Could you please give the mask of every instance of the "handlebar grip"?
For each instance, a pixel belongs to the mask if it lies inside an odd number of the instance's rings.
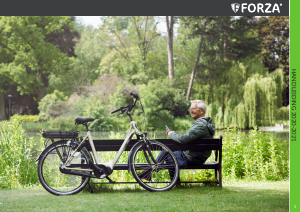
[[[131,95],[137,99],[140,99],[138,95],[138,94],[131,92],[130,91],[130,95]]]
[[[112,111],[111,114],[115,113],[121,110],[122,110],[122,108],[118,108],[118,109]]]

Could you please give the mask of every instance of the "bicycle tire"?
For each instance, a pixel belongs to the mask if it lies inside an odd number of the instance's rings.
[[[59,167],[73,151],[74,146],[79,144],[72,141],[73,147],[70,145],[71,141],[59,141],[50,145],[45,149],[44,153],[41,157],[38,164],[38,174],[39,180],[43,187],[49,192],[54,195],[68,195],[75,194],[83,190],[89,181],[90,177],[66,174],[62,173],[59,169]],[[70,164],[89,164],[89,160],[90,154],[82,149],[75,154]],[[89,171],[84,173],[90,173]]]
[[[130,156],[130,166],[133,176],[138,183],[144,188],[149,191],[166,191],[172,189],[176,185],[179,173],[179,168],[176,157],[173,153],[168,147],[161,143],[155,140],[149,140],[149,148],[155,159],[158,160],[158,155],[162,154],[163,156],[156,166],[153,162],[149,153],[146,149],[146,145],[142,142],[135,147],[132,152]],[[170,177],[169,172],[173,172],[173,178]],[[163,159],[168,159],[167,161]]]

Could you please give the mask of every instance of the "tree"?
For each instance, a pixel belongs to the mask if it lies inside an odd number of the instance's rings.
[[[142,58],[143,65],[143,69],[147,68],[145,66],[147,54],[150,48],[152,42],[154,41],[155,37],[161,35],[156,32],[156,27],[158,23],[157,21],[156,23],[153,16],[131,16],[131,30],[128,31],[135,35],[139,50]],[[135,30],[135,33],[132,31]]]
[[[70,17],[61,17],[33,16],[27,17],[0,17],[0,56],[1,60],[0,69],[0,75],[4,78],[17,86],[17,90],[22,94],[36,94],[39,100],[43,98],[46,94],[45,87],[48,87],[48,77],[50,73],[58,74],[62,71],[68,70],[68,67],[70,63],[67,54],[72,55],[72,49],[68,48],[68,44],[60,47],[67,53],[62,53],[58,45],[65,38],[58,39],[59,35],[63,33],[68,26],[72,29],[72,22]],[[53,42],[57,45],[50,43]]]
[[[49,75],[49,87],[47,90],[47,94],[52,93],[56,89],[62,92],[66,95],[70,96],[74,92],[80,95],[87,89],[87,86],[91,85],[97,80],[99,76],[98,69],[102,59],[109,51],[109,47],[105,43],[101,41],[101,29],[95,29],[92,27],[88,27],[83,31],[81,32],[80,39],[75,39],[76,44],[74,48],[74,55],[76,55],[76,58],[70,58],[71,62],[70,71],[61,72],[55,75],[54,73]]]
[[[30,104],[33,112],[38,113],[37,107],[38,107],[37,101],[44,97],[49,86],[49,77],[52,74],[56,76],[69,70],[69,66],[70,62],[68,57],[75,57],[74,48],[75,42],[73,38],[79,38],[79,33],[74,28],[74,17],[0,17],[0,75],[2,79],[1,84],[2,89],[0,92],[5,95],[9,92],[15,93],[14,97],[21,95],[27,100],[22,103],[19,100],[18,105],[24,103],[23,108]],[[1,100],[0,108],[5,107]],[[10,85],[3,89],[4,84]]]
[[[213,97],[214,87],[218,87],[219,84],[224,84],[228,78],[224,76],[234,60],[242,60],[256,53],[259,53],[261,49],[261,41],[254,35],[249,34],[250,29],[256,24],[250,17],[241,17],[237,19],[229,16],[211,16],[207,24],[205,34],[202,42],[202,50],[201,63],[196,65],[195,70],[196,79],[197,83],[208,84],[208,88],[210,92],[210,97],[213,98]],[[200,38],[203,34],[203,26],[205,22],[204,17],[198,16],[192,17],[180,17],[180,28],[179,28],[181,43],[182,47],[188,46],[190,42]],[[191,76],[190,86],[193,78],[195,76]],[[191,88],[188,89],[192,92]],[[199,45],[197,49],[199,50]],[[208,100],[213,101],[213,99]]]
[[[285,76],[285,80],[286,88],[283,94],[283,98],[284,100],[283,105],[287,106],[289,103],[289,16],[272,16],[268,17],[261,17],[258,22],[261,23],[267,22],[258,26],[258,34],[263,40],[263,49],[262,54],[264,66],[268,68],[269,72],[272,72],[279,68],[282,69]]]
[[[169,21],[169,16],[166,16],[167,32],[167,41],[168,59],[169,73],[169,77],[170,79],[174,79],[174,69],[173,52],[173,34],[174,20],[174,16],[170,16],[170,20]]]
[[[202,32],[199,44],[199,46],[197,54],[195,61],[195,62],[192,72],[189,85],[187,93],[186,100],[189,100],[191,93],[191,91],[192,87],[195,74],[196,69],[199,59],[201,52],[201,48],[203,40],[203,33],[204,35],[206,25],[209,17],[207,16],[203,25]]]
[[[153,58],[160,61],[161,59],[152,54],[148,59],[149,53],[155,51],[156,45],[154,41],[161,43],[161,38],[156,31],[157,22],[155,20],[153,16],[131,16],[129,17],[105,17],[103,20],[103,26],[101,26],[101,41],[105,43],[111,50],[109,53],[107,53],[101,62],[99,69],[100,74],[113,71],[128,81],[134,84],[140,83],[141,84],[146,83],[153,77],[152,73],[156,74],[159,70],[152,70],[153,66],[157,67]]]

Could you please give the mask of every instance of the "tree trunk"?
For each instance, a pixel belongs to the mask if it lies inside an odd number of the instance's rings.
[[[169,20],[169,16],[166,16],[167,30],[167,42],[168,58],[169,76],[170,79],[174,79],[174,70],[173,53],[173,32],[174,20],[174,16],[170,16],[170,23]]]
[[[228,16],[223,17],[225,18],[225,23],[224,27],[225,26],[223,38],[224,43],[223,50],[223,59],[226,60],[228,59],[227,51],[228,47],[228,38],[229,34],[228,36],[229,32],[228,34],[229,29],[229,25],[230,17]]]
[[[0,94],[0,120],[6,120],[7,118],[6,117],[5,108],[4,99],[4,95],[2,94]]]
[[[38,95],[38,101],[37,99],[38,103],[42,98],[46,96],[46,92],[45,91],[44,86],[40,85],[39,88],[37,95]]]
[[[201,36],[198,50],[196,60],[195,58],[195,63],[193,68],[190,80],[189,87],[187,93],[186,100],[189,100],[190,99],[191,91],[193,83],[195,72],[197,66],[197,62],[198,63],[201,52],[201,48],[203,40],[203,36],[206,25],[208,20],[208,16],[206,16],[206,19],[203,26],[202,32],[203,32]]]
[[[42,98],[46,96],[45,87],[49,86],[48,85],[48,80],[46,76],[47,75],[44,75],[42,70],[40,70],[38,74],[39,74],[40,79],[42,83],[40,84],[37,92],[36,93],[38,97],[38,101],[37,99],[38,103]]]

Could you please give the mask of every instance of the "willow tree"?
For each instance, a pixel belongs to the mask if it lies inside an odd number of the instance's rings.
[[[263,126],[267,126],[273,123],[276,117],[276,113],[278,106],[282,101],[281,95],[278,96],[277,94],[282,92],[284,87],[281,85],[284,85],[284,76],[282,70],[278,70],[272,74],[268,74],[264,77],[260,75],[255,75],[247,80],[245,87],[244,96],[244,100],[249,119],[248,127],[253,127],[257,125]],[[281,83],[277,85],[276,81],[281,81]]]
[[[260,39],[253,35],[249,35],[249,31],[255,23],[248,17],[241,17],[237,19],[229,16],[210,16],[209,21],[206,23],[204,17],[181,17],[179,32],[184,35],[182,43],[185,45],[192,40],[201,38],[203,35],[203,31],[204,23],[207,24],[204,37],[202,38],[201,49],[202,54],[200,60],[202,61],[198,64],[197,56],[195,61],[193,70],[195,70],[195,74],[191,76],[190,85],[188,91],[192,92],[191,85],[192,78],[195,79],[195,84],[209,85],[210,96],[208,100],[213,103],[215,90],[228,81],[227,72],[233,61],[245,59],[245,58],[261,51],[261,44]],[[197,51],[199,52],[199,44]]]
[[[282,70],[279,69],[275,72],[270,74],[266,68],[260,63],[259,59],[255,58],[243,63],[237,63],[228,70],[228,75],[231,77],[229,81],[214,92],[215,101],[210,103],[208,107],[207,115],[213,117],[215,123],[217,128],[235,127],[244,128],[250,128],[256,126],[267,126],[274,123],[278,109],[281,107],[282,101],[280,93],[284,90],[284,76]]]

